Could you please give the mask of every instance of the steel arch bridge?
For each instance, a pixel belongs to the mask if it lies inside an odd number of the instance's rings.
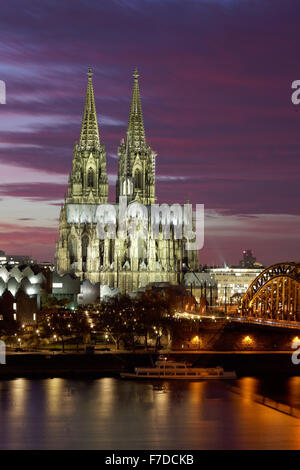
[[[244,317],[290,321],[296,321],[300,322],[300,263],[286,262],[272,265],[263,271],[251,284],[244,295],[241,301],[241,310]]]

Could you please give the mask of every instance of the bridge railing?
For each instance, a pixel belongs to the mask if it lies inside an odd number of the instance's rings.
[[[250,317],[231,317],[231,321],[236,321],[242,323],[247,323],[263,325],[270,326],[274,326],[294,328],[300,329],[300,322],[294,321],[276,320],[270,319],[266,319]]]

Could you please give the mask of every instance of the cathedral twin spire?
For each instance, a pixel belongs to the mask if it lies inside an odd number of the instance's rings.
[[[69,179],[68,202],[79,203],[93,203],[97,204],[107,202],[108,196],[108,185],[106,167],[106,157],[104,145],[100,143],[99,131],[92,79],[93,72],[89,67],[87,88],[82,123],[79,144],[75,144],[73,160],[73,169]],[[155,175],[154,154],[146,142],[138,80],[139,76],[137,68],[133,74],[134,82],[126,138],[122,140],[119,149],[119,167],[116,193],[117,203],[121,195],[127,196],[128,200],[138,200],[145,204],[155,203]]]
[[[82,123],[80,139],[80,147],[89,148],[94,146],[98,147],[100,146],[100,142],[98,125],[94,94],[92,79],[93,74],[91,68],[89,68],[88,77],[88,82],[83,116]]]
[[[106,165],[106,155],[104,145],[100,143],[98,124],[93,88],[91,67],[89,67],[87,88],[79,144],[75,143],[73,158],[73,167],[69,178],[67,202],[79,204],[87,203],[96,204],[106,203],[108,199],[108,183]]]
[[[120,145],[118,153],[119,157],[119,167],[116,191],[117,203],[120,196],[126,196],[129,202],[136,200],[144,204],[155,204],[155,154],[148,145],[147,147],[144,126],[138,79],[139,75],[136,68],[133,77],[134,79],[132,97],[129,115],[126,139],[122,139]]]
[[[133,75],[134,79],[132,98],[128,123],[127,139],[129,140],[129,144],[131,148],[140,149],[146,145],[145,132],[144,128],[143,119],[138,80],[139,76],[137,69],[136,68]]]

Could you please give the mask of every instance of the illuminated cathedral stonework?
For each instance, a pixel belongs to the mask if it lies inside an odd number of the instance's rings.
[[[67,196],[60,213],[59,228],[59,239],[56,243],[56,269],[61,274],[72,272],[82,279],[88,279],[94,283],[99,282],[112,288],[119,288],[121,292],[134,292],[150,283],[157,282],[181,283],[184,269],[196,270],[198,266],[198,251],[186,251],[186,244],[184,240],[175,238],[172,228],[170,238],[165,240],[161,232],[157,238],[151,237],[150,229],[147,237],[137,236],[133,238],[121,237],[117,228],[116,239],[100,239],[94,214],[108,202],[108,184],[105,147],[100,141],[91,72],[89,69],[87,91],[79,143],[75,143],[73,158],[73,166],[69,179]],[[118,151],[119,162],[116,189],[116,201],[114,205],[117,209],[121,198],[126,196],[128,206],[137,202],[143,204],[150,211],[150,205],[156,203],[155,190],[155,159],[156,155],[146,141],[139,89],[138,74],[135,70],[132,98],[126,138],[122,139]]]

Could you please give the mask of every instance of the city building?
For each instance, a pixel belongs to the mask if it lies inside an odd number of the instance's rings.
[[[38,263],[38,266],[42,269],[48,269],[53,272],[55,269],[55,265],[52,263],[48,261],[45,261]]]
[[[206,307],[211,306],[215,306],[217,302],[218,291],[216,282],[212,274],[206,272],[202,272],[194,273],[196,272],[185,273],[184,280],[184,285],[190,289],[190,293],[194,296],[200,306],[200,310],[203,314]]]
[[[220,267],[208,268],[207,273],[211,275],[215,282],[217,287],[217,305],[239,304],[242,297],[252,282],[262,272],[264,268],[260,267],[253,268],[233,267],[226,266]]]
[[[80,288],[81,280],[73,274],[67,273],[61,276],[56,272],[52,272],[52,296],[59,300],[63,300],[68,299],[69,301],[68,307],[73,308],[77,307],[78,303],[78,296],[80,293]]]
[[[226,306],[236,306],[240,304],[242,296],[247,290],[249,286],[256,277],[260,275],[264,268],[262,264],[256,261],[256,259],[253,255],[251,250],[243,250],[243,257],[238,266],[227,266],[225,263],[223,267],[214,266],[214,267],[203,266],[203,270],[199,272],[189,272],[184,275],[184,283],[186,287],[190,287],[191,291],[200,305],[200,310],[203,311],[203,306],[210,307],[220,307],[223,311]]]
[[[257,262],[255,257],[253,256],[252,252],[253,251],[248,249],[243,251],[243,257],[239,264],[239,267],[246,268],[250,268],[263,267],[263,265],[261,263]]]
[[[70,174],[66,199],[61,209],[59,225],[59,238],[56,244],[56,269],[59,274],[73,273],[82,280],[87,279],[94,284],[98,283],[111,289],[118,289],[122,293],[134,292],[152,282],[165,282],[178,285],[183,279],[183,264],[196,271],[198,267],[198,251],[187,250],[186,242],[177,236],[176,228],[182,221],[174,209],[167,216],[170,227],[170,237],[165,237],[162,230],[163,214],[159,210],[159,236],[153,236],[152,226],[148,224],[152,214],[151,207],[156,201],[155,190],[155,163],[156,155],[146,140],[143,119],[139,88],[138,73],[134,72],[134,82],[126,138],[121,140],[118,152],[118,177],[116,187],[116,203],[108,205],[108,184],[105,147],[100,139],[98,125],[92,80],[92,72],[89,70],[85,105],[79,142],[75,143],[72,170]],[[116,232],[112,238],[100,236],[97,224],[97,217],[99,213],[107,226],[116,222]],[[123,221],[130,225],[131,219],[138,220],[134,238],[124,234]],[[125,200],[128,205],[126,215],[121,214],[122,204]],[[140,204],[144,204],[145,212],[140,216]],[[182,213],[184,206],[177,204],[176,210]],[[111,211],[120,218],[117,223],[111,215]]]
[[[0,250],[0,266],[3,265],[8,265],[12,266],[19,265],[32,265],[36,264],[36,260],[26,255],[7,255],[4,251]]]
[[[21,325],[34,325],[37,321],[37,316],[42,304],[47,298],[51,291],[51,280],[48,275],[47,271],[42,271],[37,265],[25,266],[13,266],[9,265],[4,266],[0,266],[0,321],[7,319],[18,321]]]

